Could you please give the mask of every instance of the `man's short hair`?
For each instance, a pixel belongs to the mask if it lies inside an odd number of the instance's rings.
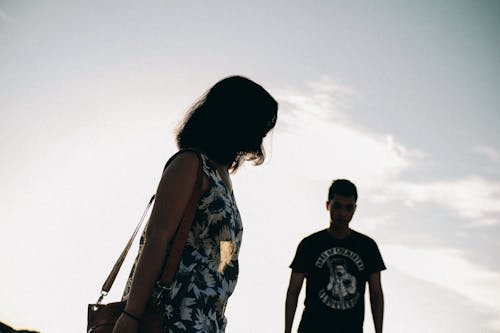
[[[347,197],[353,197],[355,203],[356,202],[357,202],[358,195],[356,186],[350,181],[346,179],[337,179],[332,182],[332,183],[329,189],[328,196],[328,201],[331,201],[334,195],[334,194],[341,195]]]

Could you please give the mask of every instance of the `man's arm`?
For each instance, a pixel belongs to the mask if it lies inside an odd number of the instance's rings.
[[[384,298],[381,283],[381,275],[379,271],[375,273],[371,274],[368,281],[369,285],[370,300],[373,319],[375,330],[376,333],[382,333],[383,320],[384,308]]]
[[[299,295],[302,287],[304,278],[306,274],[292,271],[288,288],[287,292],[285,308],[285,333],[291,333],[292,325],[296,310]]]

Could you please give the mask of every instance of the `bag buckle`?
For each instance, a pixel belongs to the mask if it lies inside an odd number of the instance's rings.
[[[101,294],[98,299],[96,303],[92,305],[91,309],[94,311],[97,311],[104,297],[107,296],[108,292],[104,291],[101,291]]]

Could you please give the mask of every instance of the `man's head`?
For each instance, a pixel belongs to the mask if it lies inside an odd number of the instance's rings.
[[[346,179],[337,179],[332,182],[332,183],[329,189],[328,196],[328,201],[332,201],[334,194],[336,194],[341,195],[347,197],[353,197],[354,202],[357,202],[357,196],[358,198],[357,190],[356,186],[350,181]]]
[[[331,223],[335,226],[340,227],[347,227],[356,209],[357,193],[356,186],[348,180],[344,179],[338,179],[333,181],[329,189],[328,197],[328,201],[326,202],[326,206],[330,214]]]

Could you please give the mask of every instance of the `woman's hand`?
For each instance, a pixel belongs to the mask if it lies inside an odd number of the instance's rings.
[[[122,314],[117,321],[113,329],[112,333],[138,333],[139,323],[138,321],[130,317],[123,314]]]

